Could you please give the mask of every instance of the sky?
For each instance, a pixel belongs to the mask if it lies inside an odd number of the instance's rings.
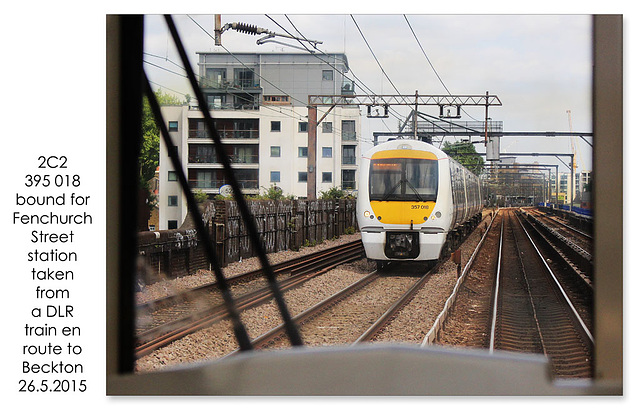
[[[271,14],[221,15],[222,23],[243,22],[283,34],[301,32],[306,38],[321,41],[317,48],[326,53],[346,53],[351,72],[364,86],[356,82],[356,94],[367,94],[369,89],[378,94],[406,94],[439,95],[444,94],[477,95],[487,93],[498,96],[503,106],[489,108],[489,118],[503,122],[504,131],[571,131],[591,132],[591,19],[589,15],[531,14],[492,15],[488,14],[453,15],[401,14]],[[157,15],[148,15],[145,24],[145,70],[155,86],[184,99],[185,94],[193,95],[184,77],[167,71],[182,72],[175,64],[181,64],[163,18]],[[196,71],[196,51],[226,51],[213,43],[213,15],[199,14],[185,15],[175,14],[174,18],[179,32]],[[571,138],[528,137],[524,138],[504,137],[501,142],[501,152],[572,153]],[[261,35],[254,36],[230,30],[222,34],[222,45],[230,52],[303,52],[295,40],[277,39],[292,46],[270,43],[257,46],[256,41]],[[374,131],[397,130],[398,119],[391,117],[385,120],[364,121],[362,127],[363,140],[370,141]],[[579,170],[591,170],[591,145],[579,138],[575,138],[576,162]],[[465,107],[462,120],[484,120],[484,107]],[[537,162],[548,164],[560,164],[556,157],[518,158],[520,163]],[[438,116],[438,108],[422,106],[419,111]],[[403,120],[408,113],[407,108],[394,107]],[[483,144],[475,144],[479,152],[485,152]],[[569,157],[560,157],[567,164]],[[561,165],[560,172],[569,170]]]

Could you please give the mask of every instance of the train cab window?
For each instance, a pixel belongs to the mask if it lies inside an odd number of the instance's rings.
[[[436,160],[422,159],[405,159],[393,158],[391,159],[379,159],[371,161],[370,174],[370,200],[377,201],[436,201],[438,181],[438,164]]]

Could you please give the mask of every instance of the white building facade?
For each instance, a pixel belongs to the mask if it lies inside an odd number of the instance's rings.
[[[217,129],[225,146],[225,151],[231,160],[236,178],[246,194],[259,194],[275,184],[287,195],[303,198],[307,197],[308,113],[308,95],[353,95],[354,85],[345,78],[348,68],[346,56],[341,54],[315,56],[308,54],[282,53],[256,54],[198,53],[200,82]],[[346,191],[355,191],[360,153],[360,108],[336,106],[330,111],[317,126],[316,186],[317,194],[337,186]],[[191,188],[201,190],[212,197],[220,193],[220,188],[228,183],[196,102],[183,106],[163,106],[162,112]],[[159,226],[160,230],[179,228],[187,214],[186,202],[168,155],[168,148],[161,142],[159,164]],[[318,107],[318,120],[328,111],[328,107]]]

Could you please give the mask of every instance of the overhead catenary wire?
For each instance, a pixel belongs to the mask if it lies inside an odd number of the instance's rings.
[[[283,95],[290,97],[293,100],[298,102],[302,105],[307,107],[307,103],[295,98],[263,77],[258,73],[250,67],[245,64],[236,56],[224,46],[220,45],[226,52],[242,65],[246,68],[254,73],[261,79],[283,93]],[[194,19],[189,15],[186,16],[206,34],[211,38],[215,40],[215,37],[213,36]],[[320,60],[331,66],[337,70],[331,63],[321,59]],[[283,27],[272,19],[272,21],[282,28]],[[320,58],[314,53],[310,53],[318,58]],[[383,124],[390,130],[383,120]],[[360,81],[355,75],[354,75],[358,81]],[[283,30],[287,30],[283,28]],[[323,52],[323,54],[327,54]]]
[[[372,49],[362,31],[356,21],[353,15],[350,15],[355,25],[371,53],[382,72],[394,89],[398,95],[402,95],[393,82],[389,77]]]
[[[243,62],[234,54],[230,51],[224,46],[220,45],[224,50],[244,67],[250,70],[258,76],[259,78],[279,91],[283,93],[283,95],[289,96],[293,100],[298,102],[302,105],[306,107],[307,103],[295,98],[262,76]],[[213,36],[204,28],[196,21],[189,15],[186,16],[195,24],[205,33],[210,37],[215,40],[214,36]]]
[[[285,324],[285,328],[291,344],[295,346],[304,345],[296,325],[293,321],[275,277],[273,270],[270,264],[263,244],[258,233],[256,225],[243,195],[239,184],[231,166],[231,162],[224,150],[222,141],[215,127],[214,122],[208,109],[203,101],[204,97],[192,69],[188,65],[188,57],[180,39],[174,22],[170,15],[166,15],[165,19],[168,26],[181,59],[187,68],[187,75],[197,99],[207,127],[215,144],[218,156],[233,190],[240,213],[244,221],[252,245],[257,252],[263,271]]]
[[[300,42],[307,51],[312,55],[335,70],[340,71],[337,67],[329,61],[323,59],[314,52],[310,50],[301,42]],[[356,80],[358,84],[367,89],[371,94],[376,95],[376,93],[359,79],[351,69],[351,73]],[[285,17],[289,22],[294,29],[302,38],[306,39],[306,38],[295,25],[287,15]],[[274,19],[268,15],[264,15],[267,17],[274,23],[280,27],[284,31],[291,35],[291,33]],[[327,53],[319,49],[315,43],[313,46],[315,50],[328,57],[330,57]],[[350,81],[354,81],[350,77],[343,73],[343,76]],[[383,125],[390,131],[391,131],[385,122],[383,120]],[[399,120],[401,119],[393,113],[392,114]],[[343,59],[343,63],[347,64],[346,63]]]
[[[256,102],[242,96],[235,96],[239,99],[250,103],[254,103],[258,106],[263,108],[286,116],[299,121],[306,121],[305,116],[295,113],[294,107],[271,106],[260,102]],[[243,63],[236,55],[223,46],[222,47],[227,53],[246,68],[251,71],[258,77],[278,90],[285,96],[305,106],[307,103],[295,98],[263,77],[252,68]],[[150,53],[144,53],[147,55],[156,58],[164,60],[185,71],[184,67],[172,61],[166,57]],[[191,16],[187,15],[192,22],[209,37],[215,40],[215,38]],[[185,78],[185,75],[147,61],[144,62],[150,65]],[[372,94],[377,95],[374,92],[351,71],[351,73],[355,79],[360,85],[369,90]],[[325,60],[315,53],[310,53],[317,58],[334,69],[338,70],[332,62]],[[349,141],[366,142],[370,142],[373,140],[360,137]],[[276,21],[267,16],[277,25],[289,34],[292,35]],[[324,55],[330,57],[327,53],[319,49],[314,44],[314,48]],[[297,32],[304,38],[306,38],[293,24],[290,19],[288,19]],[[334,126],[335,132],[339,134],[341,133],[340,129]],[[381,119],[386,128],[391,131],[386,123]],[[353,81],[349,76],[345,75],[345,78]],[[187,95],[173,90],[172,91],[182,95]],[[204,79],[202,76],[196,75],[199,79]],[[282,110],[290,111],[292,113],[288,113]],[[399,121],[400,117],[394,115]],[[249,115],[254,113],[247,112]],[[162,85],[154,83],[161,87]],[[260,115],[256,112],[256,116]]]
[[[209,238],[208,231],[205,229],[203,221],[199,214],[199,210],[193,194],[189,188],[187,179],[176,152],[170,149],[169,155],[187,200],[188,208],[195,215],[193,220],[196,225],[197,231],[204,245],[208,260],[212,265],[217,282],[233,324],[233,330],[241,350],[246,351],[253,349],[249,336],[242,322],[230,289],[215,255],[215,251]],[[165,121],[163,120],[161,110],[153,92],[149,80],[143,71],[146,82],[144,84],[147,97],[164,141],[168,147],[172,146],[171,138],[168,131]]]
[[[257,105],[265,108],[288,116],[295,119],[299,120],[303,120],[303,117],[300,115],[290,115],[279,110],[287,108],[280,107],[277,109],[261,103],[258,103]],[[179,76],[187,79],[187,76],[183,74],[175,72],[166,68],[147,61],[142,61],[145,63],[155,67]],[[150,53],[143,53],[145,54],[154,57],[162,59],[186,71],[184,67],[176,63],[165,57],[160,56]],[[250,102],[250,100],[241,96],[237,96],[237,98]],[[176,93],[186,96],[186,94],[174,90],[170,90]],[[245,65],[246,68],[248,68],[257,75],[254,70],[250,68]],[[285,96],[293,99],[293,97],[285,93]],[[205,29],[198,25],[203,31],[208,34]],[[206,79],[201,76],[195,75],[200,79]],[[164,86],[151,82],[161,87]],[[290,110],[293,112],[293,109]]]
[[[449,95],[453,95],[452,94],[445,84],[427,55],[413,28],[410,23],[406,15],[403,14],[403,16],[421,50],[428,63],[432,69],[438,79],[442,85]],[[474,120],[479,121],[473,117],[462,108],[462,111]]]
[[[359,85],[360,85],[373,95],[378,95],[374,91],[363,82],[355,73],[352,68],[350,70],[351,73]],[[285,17],[289,22],[296,32],[300,34],[304,38],[306,38],[298,29],[290,18],[285,13]],[[332,63],[322,59],[316,54],[312,53],[314,56],[338,71],[338,70]],[[321,53],[328,57],[330,57],[327,53],[321,50],[314,43],[314,48]],[[392,114],[396,119],[400,120],[400,118],[392,108]],[[287,30],[283,27],[273,19],[269,17],[272,21],[286,31]],[[349,80],[354,82],[346,73],[342,75]],[[382,120],[383,125],[387,128],[387,130],[391,131],[387,124]]]

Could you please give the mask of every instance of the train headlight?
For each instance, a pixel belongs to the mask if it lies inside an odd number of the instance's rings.
[[[436,217],[439,218],[442,216],[441,212],[439,211],[438,210],[435,214]]]
[[[371,214],[368,210],[364,212],[364,216],[365,218],[369,218]]]

